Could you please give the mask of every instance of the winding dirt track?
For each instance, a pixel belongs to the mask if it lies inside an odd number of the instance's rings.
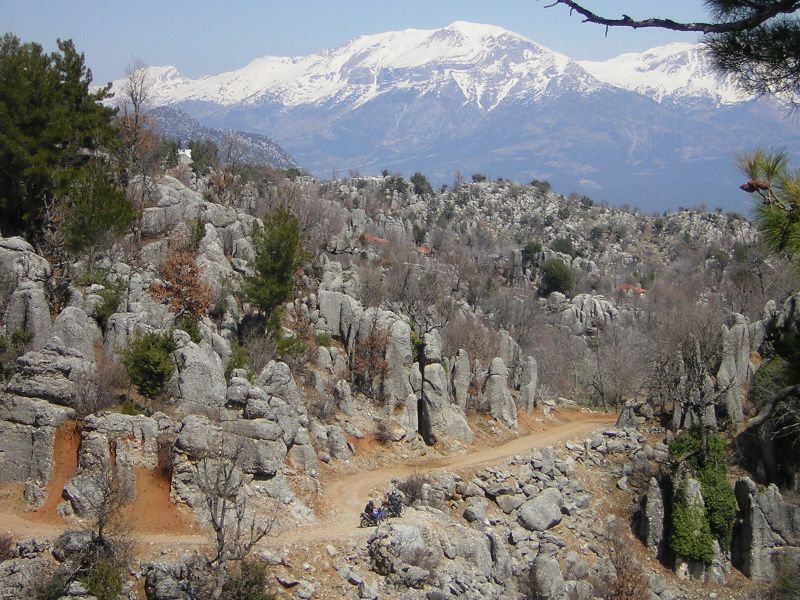
[[[530,449],[551,446],[559,442],[583,437],[601,426],[613,423],[615,415],[599,415],[586,419],[559,424],[545,430],[518,437],[502,445],[440,460],[411,462],[345,476],[326,488],[323,495],[329,501],[327,505],[336,507],[331,514],[322,517],[322,521],[281,534],[280,543],[310,543],[345,538],[368,537],[371,530],[358,528],[359,517],[368,497],[380,499],[392,479],[407,477],[412,475],[477,466],[529,451]],[[412,510],[404,518],[414,518]]]
[[[320,515],[319,520],[309,525],[282,532],[265,543],[270,546],[316,543],[345,539],[367,538],[372,530],[358,528],[359,516],[367,498],[380,498],[392,479],[407,477],[413,475],[478,466],[533,449],[553,445],[566,440],[584,437],[599,427],[613,422],[614,415],[582,415],[582,419],[548,426],[545,430],[518,437],[502,445],[439,460],[415,461],[348,475],[334,481],[324,489],[320,505],[334,507],[328,515]],[[35,513],[21,513],[4,506],[0,509],[0,533],[9,533],[16,537],[39,537],[54,538],[69,526],[65,523],[45,522],[35,518]],[[134,525],[135,537],[144,554],[149,554],[148,547],[155,553],[163,548],[189,548],[203,546],[209,538],[200,534],[172,533],[143,531]],[[402,518],[407,519],[422,518],[421,514],[411,510]]]

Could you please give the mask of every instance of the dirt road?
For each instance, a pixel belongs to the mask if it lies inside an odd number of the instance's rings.
[[[315,542],[354,537],[368,537],[372,529],[362,529],[358,527],[359,516],[368,498],[380,499],[388,487],[392,479],[403,478],[413,475],[478,466],[538,448],[555,445],[560,442],[584,437],[601,426],[607,426],[614,421],[614,416],[597,415],[590,418],[550,426],[545,430],[518,437],[502,445],[440,460],[411,462],[349,475],[334,482],[322,492],[325,499],[330,500],[325,505],[337,507],[328,515],[320,515],[321,521],[308,526],[289,531],[280,536],[280,542],[286,544]]]
[[[538,448],[554,445],[569,439],[579,439],[600,427],[609,425],[614,419],[613,415],[582,415],[579,420],[555,424],[548,424],[544,430],[519,437],[499,446],[481,449],[461,455],[437,460],[409,462],[347,475],[332,482],[324,488],[320,505],[334,507],[328,515],[318,515],[318,521],[306,526],[284,531],[266,543],[269,545],[290,545],[358,538],[367,538],[372,530],[358,528],[359,515],[368,497],[379,499],[388,488],[391,480],[408,476],[478,466]],[[43,521],[33,513],[20,512],[4,502],[0,508],[0,533],[9,533],[16,537],[39,537],[54,538],[68,527],[68,523],[51,520]],[[156,554],[165,549],[179,549],[183,551],[205,545],[208,537],[183,528],[180,532],[149,531],[134,524],[137,539],[143,555]],[[422,518],[411,509],[403,519]]]

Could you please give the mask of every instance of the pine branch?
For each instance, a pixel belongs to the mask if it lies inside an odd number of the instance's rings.
[[[627,15],[617,19],[603,17],[585,8],[580,4],[572,0],[553,0],[552,4],[545,5],[546,9],[560,4],[568,6],[571,13],[576,12],[584,17],[583,21],[611,27],[648,28],[659,28],[687,32],[700,32],[705,34],[739,32],[752,29],[781,14],[790,14],[800,10],[800,2],[793,0],[777,0],[766,6],[753,6],[750,16],[736,20],[715,23],[705,22],[679,22],[669,19],[658,18],[634,19]]]

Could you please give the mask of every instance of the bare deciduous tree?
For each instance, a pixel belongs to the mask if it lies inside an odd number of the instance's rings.
[[[214,599],[221,599],[229,573],[230,563],[243,561],[260,541],[272,531],[277,520],[276,512],[272,511],[268,516],[258,518],[249,510],[245,477],[238,463],[243,449],[242,442],[222,439],[214,451],[199,459],[195,466],[196,481],[213,534],[214,550],[206,564],[213,574],[210,597]]]

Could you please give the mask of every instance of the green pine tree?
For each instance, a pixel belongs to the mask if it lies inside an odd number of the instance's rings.
[[[83,54],[79,54],[71,41],[58,41],[58,51],[46,55],[38,43],[22,43],[15,35],[7,34],[0,39],[0,229],[4,235],[28,234],[33,240],[42,223],[44,209],[68,188],[77,171],[98,151],[111,145],[114,137],[113,110],[98,104],[108,93],[108,86],[90,94],[91,71],[86,68]]]
[[[287,208],[279,207],[266,217],[263,227],[258,225],[254,227],[252,236],[255,256],[249,265],[254,274],[245,278],[244,291],[248,299],[260,309],[268,319],[272,332],[276,331],[280,313],[279,308],[281,304],[291,299],[293,294],[295,273],[302,264],[306,257],[301,238],[297,219]]]

